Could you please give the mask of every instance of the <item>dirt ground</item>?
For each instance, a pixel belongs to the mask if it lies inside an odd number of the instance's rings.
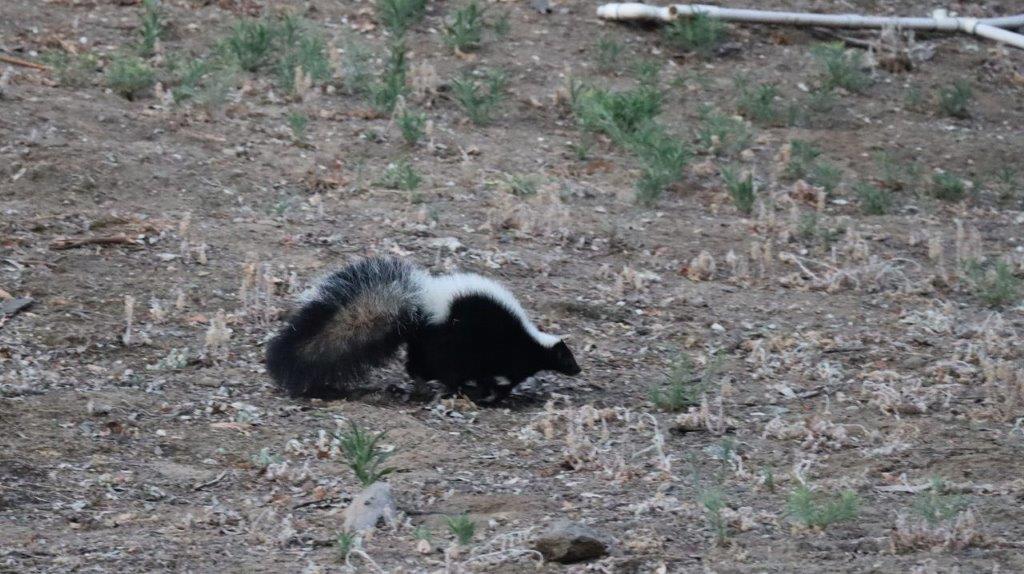
[[[33,298],[33,306],[0,319],[0,572],[437,572],[532,572],[531,538],[556,519],[581,521],[611,539],[610,555],[584,564],[536,566],[548,572],[1024,572],[1024,376],[1020,293],[990,307],[969,262],[1006,260],[1012,285],[1024,272],[1024,181],[994,176],[1024,158],[1024,55],[963,36],[918,36],[911,70],[872,65],[872,84],[861,93],[839,92],[837,106],[796,127],[751,125],[751,143],[732,155],[704,153],[696,140],[704,105],[735,115],[735,76],[777,84],[779,101],[801,101],[819,80],[811,48],[827,36],[807,30],[732,25],[720,53],[703,58],[666,47],[658,28],[599,22],[592,3],[572,0],[541,14],[526,1],[495,4],[491,14],[508,13],[509,32],[468,57],[453,54],[439,33],[457,3],[429,1],[425,18],[409,32],[409,65],[429,64],[440,80],[425,101],[409,99],[432,123],[429,137],[410,149],[389,117],[370,112],[366,100],[326,82],[289,99],[264,75],[242,74],[221,108],[210,112],[151,92],[130,101],[106,89],[99,68],[71,87],[47,71],[4,65],[0,93],[0,296]],[[506,281],[544,330],[566,334],[584,372],[574,379],[541,374],[505,405],[484,408],[458,399],[418,404],[379,390],[334,403],[291,399],[276,392],[262,365],[262,349],[303,286],[330,267],[370,253],[403,255],[435,271],[472,270]],[[583,159],[570,146],[583,137],[562,99],[568,76],[622,89],[634,83],[630,62],[644,57],[662,62],[663,125],[694,148],[685,178],[649,208],[633,201],[638,159],[600,136]],[[97,54],[101,68],[136,38],[140,6],[124,0],[0,1],[0,49],[23,60],[63,50]],[[335,544],[346,508],[360,487],[331,437],[351,422],[387,434],[400,522],[364,537],[347,567]],[[162,0],[166,32],[154,60],[206,50],[240,17],[261,12],[257,1]],[[379,54],[387,42],[369,2],[272,2],[271,10],[292,9],[323,29],[332,50],[354,39]],[[502,68],[509,76],[511,94],[490,126],[468,123],[445,84],[465,68]],[[863,215],[855,183],[879,180],[878,152],[920,167],[919,180],[892,192],[894,204],[886,215]],[[857,517],[818,528],[804,526],[788,503],[801,482],[824,499],[849,488],[859,498]],[[828,194],[780,175],[792,139],[814,142],[843,178]],[[682,352],[706,375],[701,405],[672,413],[651,403],[651,389],[665,386]],[[922,15],[935,6],[920,2],[770,2],[765,8]],[[753,171],[762,201],[749,217],[734,208],[718,171],[726,164]],[[946,117],[930,99],[957,78],[973,88],[969,118]],[[941,168],[968,182],[965,199],[948,203],[929,196],[931,174]],[[415,192],[385,189],[380,174],[404,157],[423,179]],[[478,525],[474,542],[454,553],[444,518],[466,512]],[[1020,2],[952,5],[952,9],[984,17],[1024,12]],[[601,38],[621,44],[614,71],[597,70]],[[371,390],[406,382],[398,363],[369,380]],[[929,523],[921,513],[929,492],[953,510]],[[298,111],[310,118],[303,143],[292,138],[288,117]],[[513,194],[512,176],[530,179],[537,193]],[[64,240],[102,237],[114,243],[71,246]],[[845,37],[874,41],[878,34],[847,31]],[[935,476],[946,481],[943,492],[927,489]]]

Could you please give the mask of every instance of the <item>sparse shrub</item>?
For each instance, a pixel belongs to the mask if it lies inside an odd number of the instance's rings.
[[[472,122],[478,125],[485,125],[491,122],[498,107],[506,98],[507,80],[503,72],[499,70],[493,70],[485,74],[482,81],[478,81],[467,75],[452,81],[452,91],[455,99],[460,105]]]
[[[853,187],[859,199],[861,211],[868,215],[884,215],[888,213],[892,206],[892,196],[890,192],[874,186],[866,182],[859,182]]]
[[[301,72],[311,82],[323,82],[331,78],[332,71],[328,56],[328,46],[320,34],[302,25],[298,34],[288,37],[279,48],[280,52],[277,64],[277,73],[278,83],[285,91],[293,93],[301,87],[296,85],[297,72]]]
[[[514,196],[525,197],[536,195],[538,188],[538,182],[536,178],[530,176],[520,175],[510,175],[506,175],[505,182],[509,190]]]
[[[1020,196],[1021,188],[1021,184],[1016,170],[1010,167],[1002,167],[996,173],[995,178],[998,191],[998,200],[1002,203],[1008,203],[1014,201]]]
[[[466,545],[472,542],[476,529],[476,524],[465,513],[460,515],[446,517],[445,520],[450,532],[454,535],[459,545]]]
[[[823,529],[834,523],[852,520],[858,516],[859,499],[852,490],[844,490],[836,497],[817,496],[805,485],[799,485],[790,495],[788,502],[788,509],[789,515],[808,528]]]
[[[920,167],[907,158],[898,158],[887,152],[882,151],[874,154],[874,159],[879,171],[877,178],[885,188],[893,190],[903,190],[912,189],[917,186],[920,175]]]
[[[683,178],[683,170],[689,158],[689,151],[680,140],[662,131],[660,127],[652,123],[630,135],[626,146],[637,155],[643,164],[643,173],[636,186],[636,201],[642,205],[653,205],[669,186]]]
[[[746,123],[738,118],[729,116],[719,113],[705,106],[701,111],[701,122],[696,134],[699,146],[704,152],[720,155],[733,155],[747,148],[750,143],[752,135]]]
[[[633,89],[615,92],[596,88],[583,88],[576,100],[574,113],[578,123],[585,130],[603,133],[609,136],[620,145],[625,145],[628,141],[641,127],[646,125],[661,112],[662,94],[657,89],[647,85],[641,85]]]
[[[300,112],[293,112],[288,115],[287,120],[290,129],[296,142],[305,142],[308,124],[308,116]]]
[[[382,73],[379,82],[371,86],[371,104],[380,114],[387,114],[392,112],[400,96],[404,96],[408,91],[406,80],[407,75],[406,48],[404,40],[397,40],[391,44],[389,51],[389,58],[385,69]]]
[[[966,189],[964,182],[958,177],[947,172],[939,172],[934,175],[932,179],[932,195],[938,199],[946,201],[960,201],[965,197]]]
[[[640,86],[656,91],[660,82],[660,77],[662,64],[659,60],[646,58],[642,58],[635,61],[632,66],[633,74]]]
[[[779,92],[774,84],[760,84],[752,88],[744,78],[737,78],[734,83],[738,93],[737,112],[746,118],[758,124],[769,126],[780,124],[781,113],[775,101]]]
[[[348,431],[335,433],[336,438],[340,441],[340,447],[347,464],[351,468],[362,485],[368,486],[380,480],[395,470],[393,467],[386,467],[382,466],[393,453],[384,451],[377,445],[386,433],[371,434],[354,423],[350,423]]]
[[[973,96],[973,92],[969,83],[963,80],[959,80],[950,86],[945,86],[940,89],[938,93],[938,100],[940,112],[947,116],[963,119],[970,117],[969,106]]]
[[[619,42],[609,37],[602,37],[596,45],[596,59],[598,72],[607,74],[615,71],[625,48]]]
[[[784,169],[783,176],[791,180],[802,179],[812,184],[824,188],[826,192],[832,192],[839,184],[842,178],[841,171],[835,166],[822,158],[820,149],[813,143],[802,140],[792,140],[790,144],[790,157]]]
[[[146,57],[150,56],[154,54],[157,42],[163,34],[164,28],[159,5],[157,0],[143,0],[141,4],[142,10],[140,17],[140,24],[139,31],[140,37],[139,52],[141,56]]]
[[[66,87],[79,88],[90,84],[94,75],[99,67],[98,59],[90,53],[80,54],[69,54],[65,52],[51,52],[43,55],[43,61],[53,69],[59,84]]]
[[[722,176],[730,196],[735,206],[741,213],[750,214],[754,204],[755,198],[753,174],[748,172],[741,178],[733,168],[724,168],[722,171]]]
[[[347,531],[343,531],[338,534],[335,545],[342,560],[345,560],[349,555],[351,551],[357,545],[358,538],[356,533]]]
[[[396,37],[402,37],[406,31],[421,20],[425,12],[426,0],[376,0],[376,9],[377,19]]]
[[[406,160],[401,160],[388,166],[378,183],[380,185],[385,188],[409,191],[415,190],[422,181],[422,177],[418,175],[410,164]]]
[[[727,542],[730,535],[728,523],[722,512],[727,506],[726,505],[721,491],[716,488],[703,490],[700,494],[699,502],[704,508],[705,517],[715,537],[715,545],[723,545]]]
[[[476,50],[481,46],[483,38],[483,31],[485,26],[484,11],[475,0],[471,0],[466,7],[456,11],[453,19],[444,26],[444,42],[451,48],[464,52]]]
[[[111,62],[106,72],[106,85],[116,93],[129,100],[134,100],[152,87],[156,79],[155,71],[139,58],[132,56],[118,56]]]
[[[505,38],[509,33],[511,28],[510,19],[510,15],[508,11],[506,11],[489,23],[491,29],[498,38]]]
[[[373,76],[371,72],[369,63],[372,55],[366,47],[357,41],[349,41],[345,45],[341,68],[343,87],[348,94],[355,95],[365,95],[371,92]]]
[[[397,117],[396,120],[405,141],[409,146],[415,146],[424,135],[424,127],[426,123],[426,114],[415,112],[405,108]]]
[[[933,527],[944,521],[950,520],[967,507],[967,503],[962,497],[945,494],[946,487],[944,481],[939,477],[933,477],[930,488],[915,495],[912,506],[914,511]]]
[[[239,68],[249,72],[256,72],[270,63],[274,54],[274,33],[272,22],[265,20],[258,20],[242,19],[235,23],[230,34],[223,42],[222,46],[224,51],[235,59]]]
[[[822,187],[826,192],[831,193],[838,187],[842,179],[842,173],[838,167],[826,161],[820,159],[812,164],[810,172],[807,177],[807,181],[812,184]]]
[[[822,87],[828,91],[838,87],[854,93],[862,92],[870,85],[871,80],[863,71],[863,55],[856,51],[847,51],[842,42],[820,44],[814,47],[812,54],[821,67],[822,81]]]
[[[987,265],[977,262],[968,262],[965,269],[970,286],[977,297],[990,307],[1001,307],[1018,302],[1022,295],[1022,280],[1015,276],[1012,267],[1004,261],[999,260]]]
[[[695,52],[705,57],[713,55],[715,51],[725,38],[726,27],[721,21],[702,14],[689,18],[677,18],[665,27],[664,36],[666,42],[674,49],[691,52]]]
[[[658,408],[671,412],[677,412],[689,407],[699,404],[702,394],[706,392],[711,383],[711,380],[717,371],[720,361],[717,356],[710,361],[700,376],[695,376],[693,363],[689,356],[683,354],[675,362],[670,371],[666,385],[662,388],[651,388],[649,395],[650,401]]]

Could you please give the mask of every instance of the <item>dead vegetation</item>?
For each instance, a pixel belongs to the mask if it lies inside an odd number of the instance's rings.
[[[0,211],[0,569],[22,571],[203,569],[213,561],[226,570],[434,572],[775,570],[856,571],[1022,570],[1019,467],[1024,438],[1022,183],[1012,168],[1024,151],[1015,132],[1024,71],[1017,54],[971,41],[886,32],[825,44],[806,31],[717,25],[704,19],[676,23],[665,32],[596,23],[583,3],[558,4],[548,13],[524,5],[381,0],[365,5],[287,2],[264,10],[252,2],[161,2],[95,4],[11,2],[0,25],[0,67]],[[397,363],[346,401],[294,401],[273,391],[262,367],[263,345],[305,286],[326,268],[363,254],[403,255],[439,271],[470,269],[507,281],[546,331],[566,333],[585,370],[576,381],[541,375],[501,408],[482,408],[463,398],[411,403],[385,389],[407,383]],[[602,538],[599,556],[575,567],[547,561],[535,542],[564,519]],[[367,500],[387,511],[357,529],[352,514]]]

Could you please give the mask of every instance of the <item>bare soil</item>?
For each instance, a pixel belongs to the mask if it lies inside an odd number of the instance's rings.
[[[810,48],[824,38],[816,31],[732,25],[726,54],[704,59],[668,48],[656,27],[601,23],[593,3],[567,1],[543,15],[523,1],[492,6],[509,14],[509,36],[489,39],[471,61],[452,53],[438,31],[457,4],[433,2],[410,34],[410,64],[434,66],[442,86],[428,102],[409,101],[432,121],[431,141],[410,149],[388,117],[376,117],[363,98],[317,85],[299,101],[281,94],[267,76],[243,75],[223,107],[210,113],[149,94],[130,102],[104,88],[101,71],[76,88],[60,84],[50,72],[10,66],[0,87],[0,295],[34,298],[33,307],[0,319],[0,572],[186,572],[345,571],[335,543],[346,506],[360,486],[332,444],[332,433],[352,422],[387,433],[397,471],[389,477],[404,518],[362,540],[363,551],[384,571],[527,571],[530,536],[558,518],[586,523],[615,540],[609,557],[583,565],[544,564],[541,571],[668,572],[1024,572],[1024,383],[1021,297],[990,309],[963,270],[970,258],[1006,259],[1019,279],[1024,259],[1021,179],[1005,188],[993,175],[1024,157],[1024,55],[961,36],[918,36],[927,53],[908,72],[872,68],[873,83],[863,94],[839,94],[837,106],[801,127],[756,127],[749,148],[728,158],[697,153],[684,180],[649,208],[633,202],[638,160],[600,137],[583,160],[568,147],[582,136],[559,94],[569,74],[601,85],[629,87],[635,57],[661,59],[665,128],[691,142],[705,104],[735,114],[735,75],[777,84],[782,102],[800,102],[819,79]],[[407,402],[382,390],[406,380],[398,365],[378,372],[359,396],[336,402],[294,400],[276,392],[262,365],[262,349],[300,289],[326,269],[368,254],[400,254],[439,272],[459,267],[506,281],[545,331],[565,333],[584,370],[577,379],[542,374],[502,407],[481,408],[464,401]],[[0,1],[0,49],[25,60],[53,50],[90,51],[102,61],[136,40],[139,7],[128,0]],[[156,58],[206,51],[241,16],[259,12],[259,1],[163,0],[168,31]],[[322,26],[332,47],[354,38],[379,52],[387,43],[369,2],[272,2]],[[490,126],[471,125],[443,86],[463,68],[500,68],[509,74],[512,94]],[[650,403],[650,388],[664,385],[681,352],[702,366],[718,361],[692,425]],[[815,142],[844,179],[822,205],[781,176],[782,149],[794,138]],[[917,185],[893,192],[896,203],[888,215],[862,215],[853,183],[878,179],[880,150],[922,167]],[[823,528],[803,528],[786,503],[801,480],[823,495],[851,488],[860,500],[858,517]],[[964,509],[907,545],[897,522],[920,523],[914,491],[938,475]],[[935,6],[920,2],[771,2],[765,8],[924,15]],[[733,207],[717,171],[724,164],[753,170],[766,205],[747,217]],[[970,118],[943,117],[930,98],[956,78],[972,83]],[[403,158],[425,179],[415,193],[385,189],[377,182],[388,164]],[[939,168],[974,183],[962,202],[929,198],[930,175]],[[443,517],[465,512],[479,525],[473,546],[445,557],[451,539]],[[717,490],[726,504],[727,540],[718,543],[701,495]],[[618,72],[599,73],[596,44],[604,36],[624,45]],[[952,8],[980,16],[1010,15],[1024,4],[958,3]],[[54,250],[59,239],[119,236],[129,242]],[[511,175],[537,178],[536,197],[515,197],[504,181]],[[293,141],[286,118],[297,110],[310,116],[305,146]],[[126,297],[134,300],[131,335],[126,344]],[[924,95],[923,106],[906,105],[911,86]],[[352,555],[352,570],[374,571],[365,558]],[[222,310],[230,338],[211,329]],[[416,549],[421,533],[430,532],[431,551]],[[850,31],[842,35],[874,41],[877,35]]]

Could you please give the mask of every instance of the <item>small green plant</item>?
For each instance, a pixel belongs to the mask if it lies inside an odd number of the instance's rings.
[[[455,99],[463,109],[472,122],[478,125],[485,125],[491,122],[498,107],[505,100],[507,87],[507,79],[504,73],[499,70],[493,70],[486,73],[480,82],[467,75],[465,75],[452,81],[452,92]]]
[[[920,167],[908,158],[897,157],[887,151],[880,151],[873,156],[878,170],[877,180],[886,188],[892,190],[903,190],[912,189],[917,186],[920,175]]]
[[[807,178],[808,183],[822,187],[826,192],[831,193],[838,187],[842,179],[842,173],[840,169],[834,165],[824,160],[819,159],[812,166]]]
[[[1012,267],[1004,261],[998,260],[987,265],[977,262],[970,262],[966,264],[965,269],[968,281],[975,295],[988,306],[994,308],[1001,307],[1018,302],[1022,295],[1022,280],[1015,276]]]
[[[656,407],[665,411],[674,412],[699,404],[702,394],[708,390],[720,364],[720,359],[717,355],[711,359],[700,376],[695,376],[693,363],[689,356],[682,354],[675,362],[670,370],[667,382],[662,388],[651,388],[649,395],[650,400]]]
[[[1001,167],[995,174],[996,187],[998,191],[998,200],[1002,203],[1008,203],[1018,199],[1021,193],[1021,185],[1017,171],[1010,167]]]
[[[616,71],[617,67],[620,63],[624,48],[622,44],[609,37],[603,37],[598,42],[596,46],[596,55],[597,69],[599,73],[607,74]]]
[[[392,112],[400,96],[404,96],[408,91],[406,83],[407,72],[406,51],[405,41],[400,39],[390,44],[388,63],[378,82],[371,87],[371,102],[374,108],[381,114],[388,114]]]
[[[476,529],[476,524],[465,513],[457,516],[449,516],[445,518],[446,523],[450,532],[454,535],[459,545],[466,545],[472,542]]]
[[[632,66],[633,75],[635,76],[639,85],[653,91],[657,91],[659,85],[662,65],[660,61],[655,59],[642,58],[636,60]]]
[[[347,464],[351,468],[362,485],[369,486],[396,470],[392,467],[382,466],[393,453],[382,450],[377,444],[385,437],[386,432],[371,434],[354,423],[350,423],[348,431],[335,433],[336,438],[340,441],[340,447]]]
[[[264,447],[258,453],[251,455],[251,462],[258,470],[262,471],[272,464],[278,464],[282,460],[280,456],[272,454],[268,447]]]
[[[514,196],[525,197],[536,195],[538,188],[538,180],[534,177],[526,175],[511,175],[506,175],[505,182],[509,190]]]
[[[832,524],[855,519],[858,515],[859,500],[856,494],[850,490],[843,491],[836,497],[817,496],[805,485],[801,485],[789,494],[788,509],[789,515],[808,528],[823,529]]]
[[[358,543],[358,536],[355,532],[343,531],[338,534],[335,545],[342,559],[343,560],[347,559],[352,549],[354,549]]]
[[[865,214],[870,215],[885,215],[892,209],[892,194],[888,191],[874,186],[866,182],[859,182],[854,185],[854,190],[859,198],[861,211]]]
[[[746,123],[738,118],[724,115],[705,106],[700,112],[701,122],[696,133],[698,145],[705,152],[717,155],[733,155],[747,148],[752,138],[752,134]]]
[[[802,140],[791,140],[789,159],[784,169],[783,177],[792,180],[802,179],[814,185],[820,186],[830,193],[838,186],[842,178],[841,171],[835,166],[824,159],[819,148],[813,143]]]
[[[694,52],[706,57],[713,55],[715,51],[725,38],[726,29],[724,24],[719,20],[710,18],[703,14],[699,14],[691,18],[678,18],[674,20],[665,28],[664,37],[668,45],[675,49],[690,52]]]
[[[931,481],[930,488],[915,495],[912,507],[914,511],[933,527],[944,521],[950,520],[967,507],[967,503],[962,497],[945,494],[946,488],[945,482],[939,477],[934,477]]]
[[[57,80],[61,86],[79,88],[90,84],[99,66],[99,60],[90,53],[78,54],[69,54],[62,51],[44,54],[43,61],[55,71]]]
[[[158,0],[143,0],[141,5],[142,11],[140,18],[139,34],[140,34],[139,54],[144,57],[152,56],[155,53],[156,45],[162,35],[164,30],[164,26]]]
[[[737,78],[734,83],[738,93],[737,112],[744,117],[758,124],[768,126],[779,125],[782,114],[775,103],[779,92],[774,84],[760,84],[752,89],[745,78]]]
[[[406,31],[421,20],[425,12],[426,0],[376,0],[376,9],[377,19],[396,37],[403,37]]]
[[[938,102],[940,112],[947,116],[963,119],[970,117],[969,105],[973,96],[973,92],[969,83],[963,80],[959,80],[948,86],[941,87],[938,93]]]
[[[661,111],[662,95],[657,89],[649,85],[642,84],[634,89],[616,92],[595,88],[581,88],[574,104],[574,114],[580,127],[587,131],[605,133],[620,145],[625,145],[642,127],[646,127]]]
[[[306,142],[307,129],[309,120],[307,116],[300,112],[293,112],[288,115],[287,120],[289,127],[296,142]]]
[[[699,502],[704,508],[705,517],[709,526],[714,534],[714,540],[716,545],[723,545],[727,543],[730,533],[727,521],[723,515],[723,511],[727,506],[721,491],[716,488],[703,490],[700,494]]]
[[[812,54],[821,67],[822,87],[827,90],[841,88],[853,93],[863,92],[871,83],[870,77],[863,72],[863,55],[859,52],[846,50],[845,45],[841,42],[818,44],[812,50]]]
[[[819,232],[819,217],[817,213],[812,211],[801,214],[797,225],[797,235],[801,240],[809,241],[817,237]]]
[[[762,483],[767,490],[773,494],[776,490],[776,483],[773,471],[771,468],[766,468],[762,473]]]
[[[378,183],[380,185],[385,188],[409,191],[415,190],[422,181],[422,177],[416,173],[412,166],[406,160],[401,160],[388,166]]]
[[[106,84],[112,91],[129,100],[134,100],[152,87],[156,80],[155,71],[139,58],[134,56],[118,56],[111,62],[106,72]]]
[[[722,176],[730,196],[735,206],[741,213],[750,214],[753,208],[755,200],[755,196],[753,174],[748,172],[742,177],[738,175],[735,169],[727,167],[722,169]]]
[[[345,45],[341,65],[343,88],[349,95],[365,95],[371,92],[373,76],[370,69],[370,62],[372,55],[364,45],[351,39]]]
[[[426,114],[415,112],[405,108],[397,117],[396,120],[406,144],[410,146],[415,146],[424,135],[424,128],[426,124]]]
[[[483,39],[483,31],[485,26],[484,11],[475,0],[471,0],[467,6],[455,12],[454,18],[444,26],[444,43],[450,47],[461,52],[468,52],[476,50],[481,46]]]
[[[684,168],[689,159],[690,152],[679,139],[666,133],[658,126],[652,123],[631,135],[626,143],[628,148],[642,160],[643,172],[636,185],[636,199],[639,204],[647,206],[654,205],[668,187],[682,179]]]
[[[419,525],[413,530],[412,535],[414,539],[419,540],[424,540],[428,542],[432,542],[432,536],[429,529],[424,525]]]
[[[294,93],[301,87],[297,84],[298,77],[303,76],[310,82],[323,82],[331,78],[332,73],[331,66],[328,56],[328,47],[326,42],[320,34],[308,29],[303,24],[298,35],[292,36],[293,40],[287,43],[282,43],[276,66],[278,85],[287,92]]]
[[[258,20],[242,19],[235,23],[229,35],[223,40],[222,49],[234,59],[240,69],[250,72],[256,72],[271,62],[274,54],[274,35],[273,22],[266,20]]]
[[[933,176],[931,189],[932,195],[938,199],[945,201],[960,201],[965,197],[966,191],[966,187],[963,181],[958,177],[947,172],[939,172]]]

